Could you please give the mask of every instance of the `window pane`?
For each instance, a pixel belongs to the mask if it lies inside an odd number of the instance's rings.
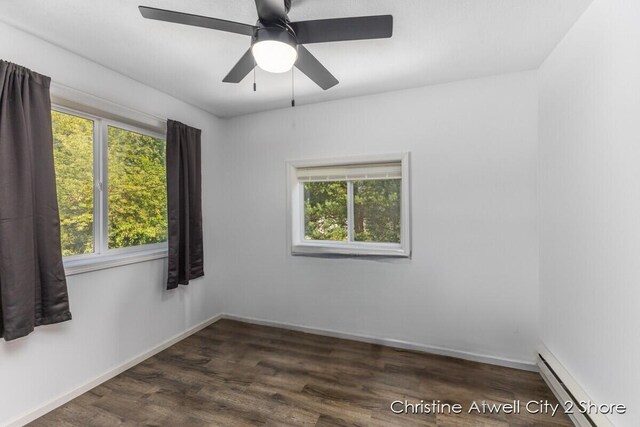
[[[167,240],[167,210],[165,152],[165,140],[109,126],[108,131],[108,244],[109,248],[119,248],[163,242]]]
[[[67,256],[90,253],[94,252],[93,241],[93,131],[94,121],[63,113],[52,111],[53,142],[57,189],[61,228],[61,243],[63,256]]]
[[[347,221],[347,182],[309,182],[304,184],[305,216],[305,240],[323,240],[346,241],[348,236]]]
[[[389,180],[369,180],[353,182],[354,200],[354,235],[355,241],[400,243],[400,213],[401,179],[391,179]]]

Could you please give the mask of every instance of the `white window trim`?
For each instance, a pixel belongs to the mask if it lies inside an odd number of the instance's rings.
[[[363,156],[333,159],[296,160],[287,162],[287,186],[288,239],[291,255],[335,255],[360,256],[411,257],[411,236],[410,191],[410,153],[399,153],[385,155]],[[296,169],[307,167],[336,166],[390,162],[397,162],[401,163],[402,176],[401,191],[401,240],[400,244],[392,243],[317,241],[304,240],[304,209],[303,205],[304,189],[297,177]],[[349,221],[353,223],[353,213],[350,205],[348,208]],[[353,189],[351,183],[348,183],[348,190],[352,195]]]
[[[63,257],[65,272],[67,276],[152,260],[168,257],[168,243],[166,242],[123,248],[109,249],[107,240],[108,232],[108,194],[106,190],[108,183],[108,166],[106,162],[108,154],[108,127],[110,126],[166,140],[166,133],[151,130],[146,126],[138,126],[93,114],[88,113],[56,103],[52,103],[51,110],[72,115],[94,121],[93,137],[94,183],[94,218],[93,225],[94,253]]]
[[[136,250],[132,250],[122,253],[98,254],[87,254],[76,257],[65,257],[63,260],[66,276],[70,276],[100,270],[132,264],[159,259],[167,258],[168,254],[168,250],[165,243],[163,247],[155,249],[148,248],[140,250],[141,246],[135,247]],[[144,245],[145,247],[154,245]]]

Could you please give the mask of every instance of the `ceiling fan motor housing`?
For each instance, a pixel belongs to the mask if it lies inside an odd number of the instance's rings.
[[[294,33],[288,26],[286,28],[278,27],[271,27],[261,26],[256,28],[253,35],[251,44],[252,46],[257,43],[263,41],[276,41],[288,44],[297,50],[298,43]]]

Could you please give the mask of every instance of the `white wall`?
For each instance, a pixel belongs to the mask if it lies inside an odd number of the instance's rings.
[[[227,312],[243,316],[381,338],[386,338],[532,364],[537,333],[538,295],[538,242],[536,225],[537,84],[535,71],[461,82],[250,115],[226,121],[222,155],[227,165],[224,176],[225,228],[220,237],[224,244],[224,298]],[[413,255],[411,260],[330,259],[292,256],[287,252],[285,160],[399,152],[411,152],[412,181]]]
[[[637,365],[640,351],[640,119],[640,3],[636,0],[596,0],[546,61],[540,71],[540,178],[541,252],[540,264],[542,341],[591,397],[601,403],[622,403],[632,406],[629,415],[610,417],[617,426],[640,426],[640,370]]]
[[[205,230],[205,278],[193,281],[188,288],[164,292],[164,259],[68,277],[68,286],[73,320],[59,325],[40,327],[30,337],[7,343],[0,341],[0,426],[5,423],[84,383],[148,349],[153,347],[222,311],[220,283],[217,279],[221,247],[213,225],[217,219],[219,192],[217,184],[220,167],[218,151],[219,120],[209,114],[54,46],[0,23],[0,58],[20,64],[52,77],[54,81],[147,113],[180,120],[203,130],[203,199]]]

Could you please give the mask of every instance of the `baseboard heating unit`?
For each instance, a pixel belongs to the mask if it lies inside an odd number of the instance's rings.
[[[538,357],[537,364],[541,375],[556,397],[561,404],[566,407],[579,408],[579,402],[589,401],[590,400],[584,391],[550,352],[546,348],[538,353]],[[613,427],[608,418],[601,414],[589,414],[583,413],[577,410],[574,410],[567,414],[575,425],[579,427]],[[572,405],[565,403],[570,401]]]

